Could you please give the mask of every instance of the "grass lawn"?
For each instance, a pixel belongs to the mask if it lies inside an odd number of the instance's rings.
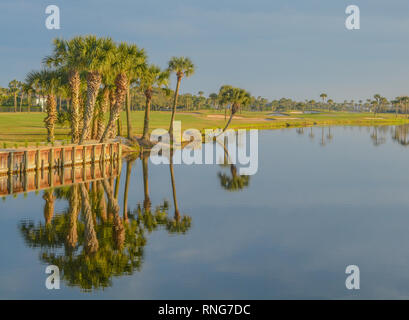
[[[316,114],[288,113],[278,116],[274,115],[270,112],[244,112],[235,115],[231,124],[231,128],[244,128],[275,129],[289,127],[341,125],[362,125],[366,126],[375,125],[392,125],[409,123],[409,119],[406,116],[400,115],[396,118],[394,114],[378,114],[376,118],[370,113],[327,112]],[[4,143],[8,147],[42,144],[46,141],[46,132],[43,121],[45,113],[36,112],[28,113],[0,113],[0,148],[4,148]],[[224,126],[224,111],[218,111],[200,110],[202,111],[177,112],[176,119],[182,121],[182,129],[195,128],[202,130],[208,128],[220,128]],[[162,111],[153,111],[151,114],[151,129],[158,128],[168,129],[171,113]],[[142,134],[144,111],[133,111],[131,116],[133,128],[135,134]],[[68,140],[70,128],[56,125],[56,140]],[[126,115],[124,111],[121,115],[122,127],[122,134],[126,136]]]

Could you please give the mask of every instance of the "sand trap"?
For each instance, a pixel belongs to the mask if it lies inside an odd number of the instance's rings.
[[[261,118],[248,118],[234,115],[233,120],[242,120],[251,122],[252,121],[266,121],[269,119]],[[207,115],[208,118],[219,119],[223,119],[224,121],[224,115]],[[229,113],[227,116],[227,119],[229,119],[230,115]]]
[[[374,118],[376,117],[366,117],[363,119],[374,120],[380,119],[384,119],[386,118],[378,117]]]
[[[226,117],[223,115],[207,115],[208,119],[209,118],[224,119]],[[234,116],[233,119],[245,119],[242,117],[238,116]],[[227,120],[230,116],[230,115],[229,113],[226,118]]]
[[[280,117],[279,120],[298,120],[301,118],[287,117]]]

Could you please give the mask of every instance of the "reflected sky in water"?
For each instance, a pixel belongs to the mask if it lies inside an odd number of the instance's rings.
[[[407,127],[344,127],[291,129],[259,132],[259,170],[255,176],[239,177],[234,167],[217,165],[174,165],[173,180],[169,165],[156,165],[138,158],[123,162],[118,188],[109,180],[45,191],[8,196],[0,204],[0,298],[17,298],[56,299],[60,298],[187,299],[205,298],[238,299],[310,298],[314,299],[409,298],[409,147],[409,131]],[[45,266],[51,262],[61,265],[64,275],[60,290],[46,290],[45,285]],[[361,273],[361,291],[350,291],[345,288],[345,267],[352,264],[359,265]],[[81,208],[88,196],[89,211],[83,209],[78,212],[76,240],[68,237],[72,229],[72,198],[74,194]],[[128,171],[128,212],[123,211]],[[173,192],[175,190],[179,213],[175,212]],[[101,209],[101,193],[106,207],[106,216]]]

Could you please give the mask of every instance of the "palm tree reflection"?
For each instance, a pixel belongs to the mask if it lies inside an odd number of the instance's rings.
[[[220,166],[230,166],[230,176],[222,172],[218,172],[219,181],[222,188],[228,191],[232,191],[232,192],[241,190],[249,186],[250,176],[242,175],[237,174],[237,167],[233,164],[228,165],[231,163],[229,154],[228,149],[227,139],[224,140],[224,145],[220,144],[224,150],[224,164]]]
[[[114,193],[117,189],[109,179],[93,181],[92,185],[85,183],[81,183],[70,186],[47,190],[43,192],[44,206],[44,222],[38,222],[22,220],[19,225],[19,229],[26,243],[29,247],[40,249],[39,257],[42,263],[51,264],[58,266],[63,280],[69,286],[79,287],[86,292],[111,286],[113,277],[132,274],[136,271],[140,271],[143,263],[147,234],[156,230],[166,230],[170,233],[185,233],[191,226],[191,217],[180,215],[177,204],[174,174],[171,175],[175,207],[175,215],[172,219],[168,217],[169,205],[165,200],[153,210],[149,196],[148,171],[148,157],[144,157],[142,161],[144,192],[143,210],[140,204],[133,210],[128,210],[127,196],[130,182],[131,168],[136,159],[131,157],[127,162],[123,215],[120,215],[120,207]],[[54,203],[56,199],[67,201],[68,207],[64,212],[54,213]]]

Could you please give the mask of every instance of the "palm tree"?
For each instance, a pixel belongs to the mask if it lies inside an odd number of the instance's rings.
[[[46,108],[47,116],[44,120],[46,125],[47,133],[47,142],[54,142],[55,136],[54,132],[55,130],[55,123],[57,119],[56,110],[57,105],[56,98],[56,92],[57,88],[61,85],[62,81],[62,76],[61,72],[52,70],[43,70],[41,71],[36,71],[30,72],[27,76],[26,82],[31,86],[33,83],[37,83],[42,94],[46,95]]]
[[[144,92],[146,100],[143,134],[142,139],[146,141],[150,139],[148,137],[149,129],[149,120],[151,105],[153,91],[153,87],[158,87],[167,86],[169,81],[169,71],[161,71],[160,67],[153,65],[148,66],[150,67],[145,68],[141,76],[140,83],[140,89]]]
[[[171,72],[175,72],[177,77],[177,83],[174,98],[171,117],[169,131],[172,136],[173,129],[173,122],[175,118],[175,114],[177,105],[177,100],[178,98],[181,81],[184,76],[189,77],[194,74],[195,68],[192,62],[189,58],[185,57],[172,57],[169,62],[168,69]]]
[[[320,96],[321,100],[322,98],[322,103],[325,104],[325,101],[327,97],[328,97],[326,93],[321,93]]]
[[[330,108],[334,102],[332,99],[328,99],[327,101],[328,105],[328,113],[330,110]]]
[[[145,69],[146,69],[146,60],[147,58],[144,50],[137,50],[132,53],[131,58],[132,62],[130,63],[130,67],[128,71],[128,80],[126,100],[126,106],[127,128],[127,138],[130,139],[132,138],[132,133],[131,116],[130,111],[131,113],[131,96],[130,91],[132,83],[137,83]]]
[[[70,112],[71,120],[71,139],[73,143],[78,143],[80,138],[80,125],[82,116],[80,112],[81,107],[80,105],[81,77],[80,75],[82,71],[86,70],[87,66],[87,62],[84,56],[85,47],[84,38],[79,36],[68,41],[57,38],[53,40],[53,54],[44,58],[43,61],[47,66],[51,67],[51,66],[65,70],[68,75],[68,83],[70,88],[71,108]]]
[[[115,102],[113,106],[111,106],[110,117],[107,125],[100,141],[102,142],[106,141],[113,130],[116,122],[118,119],[122,105],[123,105],[129,84],[129,74],[137,67],[142,68],[145,62],[146,58],[144,50],[139,48],[135,45],[130,45],[122,42],[117,49],[115,55],[115,59],[112,67],[118,72],[115,81]],[[130,120],[128,120],[128,136],[130,137],[131,134],[130,129]]]
[[[102,81],[102,74],[107,68],[111,67],[111,63],[115,52],[115,45],[111,38],[98,38],[95,36],[90,35],[85,37],[83,40],[83,44],[81,54],[81,59],[87,67],[87,74],[86,78],[87,82],[87,100],[84,112],[84,120],[82,132],[79,142],[81,144],[86,140],[90,138],[91,128],[91,124],[93,119],[96,100]]]
[[[233,87],[229,85],[222,85],[220,89],[218,95],[218,97],[219,105],[223,107],[224,105],[224,121],[226,121],[227,117],[227,105],[229,102],[229,90],[233,89]]]
[[[14,112],[17,112],[17,97],[20,90],[20,82],[17,80],[15,79],[11,81],[8,86],[9,87],[9,91],[14,97]]]
[[[243,89],[239,88],[230,87],[223,91],[222,95],[222,99],[224,103],[229,103],[231,106],[231,115],[222,132],[223,132],[227,129],[231,122],[234,115],[240,108],[241,107],[246,105],[249,104],[250,100],[250,93],[249,93]]]
[[[212,104],[214,108],[216,107],[216,103],[218,98],[218,94],[215,93],[211,93],[209,96],[209,98],[212,102]]]

